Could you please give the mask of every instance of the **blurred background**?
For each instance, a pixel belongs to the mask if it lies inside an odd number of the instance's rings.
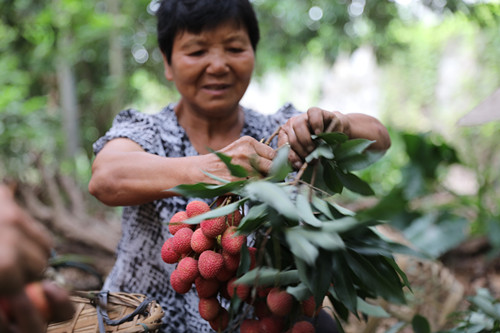
[[[362,112],[378,117],[390,130],[393,145],[384,158],[360,174],[375,190],[377,196],[368,198],[346,193],[339,200],[354,209],[365,209],[375,217],[384,220],[425,253],[447,267],[465,287],[465,295],[474,295],[478,289],[486,289],[493,300],[500,296],[500,156],[500,122],[481,121],[472,114],[458,125],[459,121],[500,87],[500,2],[496,0],[395,0],[391,1],[343,0],[252,0],[259,17],[262,38],[257,51],[257,65],[253,80],[241,104],[266,113],[275,112],[283,103],[290,102],[304,111],[311,105],[346,112]],[[156,43],[155,0],[0,0],[0,177],[14,187],[20,201],[36,217],[50,228],[57,240],[54,267],[70,262],[89,263],[103,277],[112,264],[114,249],[120,235],[119,208],[105,207],[89,195],[87,189],[93,156],[92,143],[105,133],[119,110],[131,107],[150,113],[179,98],[173,86],[164,79],[162,58]],[[500,115],[500,104],[492,107]]]

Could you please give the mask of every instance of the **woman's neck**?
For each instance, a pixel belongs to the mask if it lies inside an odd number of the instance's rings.
[[[205,154],[213,150],[219,150],[238,139],[244,124],[244,110],[239,106],[231,111],[214,115],[203,112],[197,112],[179,103],[174,109],[179,123],[185,130],[189,139],[196,150],[201,154]]]

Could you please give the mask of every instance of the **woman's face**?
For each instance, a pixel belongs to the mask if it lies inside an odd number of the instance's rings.
[[[205,30],[198,34],[194,34],[186,31],[179,33],[174,40],[170,65],[165,60],[165,75],[167,79],[173,81],[181,95],[181,101],[182,107],[187,107],[196,112],[201,112],[205,116],[223,116],[238,109],[239,102],[248,87],[254,67],[255,55],[247,32],[245,28],[232,22],[226,22],[210,30]]]

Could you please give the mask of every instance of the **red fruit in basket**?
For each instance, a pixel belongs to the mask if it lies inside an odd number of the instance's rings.
[[[276,315],[280,316],[284,316],[288,315],[291,311],[293,306],[294,299],[292,295],[287,293],[286,291],[279,288],[275,286],[269,293],[267,297],[267,304],[271,312]]]
[[[196,200],[189,202],[186,207],[186,212],[188,217],[190,218],[207,212],[211,210],[210,209],[209,205],[205,202],[197,200]]]
[[[189,228],[183,228],[179,230],[178,230],[174,236],[172,238],[172,246],[173,250],[180,254],[186,254],[190,252],[191,252],[191,239],[193,232],[193,230]]]
[[[209,321],[209,323],[212,329],[218,332],[219,331],[223,331],[228,327],[229,321],[229,314],[227,310],[221,306],[219,314],[214,320]]]
[[[215,296],[218,292],[221,284],[221,282],[216,279],[206,279],[200,276],[195,279],[195,285],[198,295],[199,298],[207,298]]]
[[[191,283],[193,283],[198,276],[199,276],[198,265],[198,261],[195,259],[191,257],[185,257],[179,262],[176,269],[179,273],[178,273],[180,278],[187,281]]]
[[[168,224],[169,231],[173,236],[179,230],[186,227],[191,228],[191,225],[182,222],[184,221],[188,218],[187,213],[184,211],[179,211],[173,215]]]
[[[259,320],[253,319],[246,319],[244,320],[243,320],[240,326],[240,333],[261,333]]]
[[[223,250],[231,254],[235,255],[239,254],[242,246],[246,241],[246,235],[235,235],[238,229],[234,226],[230,226],[232,227],[227,228],[223,234],[221,239],[221,243]]]
[[[209,298],[200,298],[199,305],[199,312],[201,317],[206,320],[209,321],[216,319],[221,309],[221,306],[219,302],[216,297],[213,297]]]
[[[285,326],[284,318],[279,316],[271,315],[273,316],[268,316],[261,319],[260,322],[260,332],[263,333],[278,333],[282,332]]]
[[[227,222],[229,226],[238,226],[240,223],[242,216],[241,212],[238,210],[237,210],[232,213],[231,213],[226,216]]]
[[[222,255],[211,250],[207,250],[200,254],[198,261],[198,266],[200,274],[205,278],[208,279],[216,278],[217,275],[223,267],[223,259]]]
[[[308,317],[312,317],[316,316],[318,312],[317,313],[318,306],[317,308],[316,303],[313,296],[312,296],[307,299],[301,302],[301,308],[304,315]]]
[[[176,292],[180,294],[184,294],[188,292],[191,289],[192,283],[182,279],[179,275],[179,271],[175,270],[171,273],[170,278],[170,282],[172,286],[172,287]]]
[[[306,321],[297,321],[293,326],[291,330],[291,333],[315,333],[316,331],[314,327],[310,322]]]
[[[215,238],[209,238],[203,234],[202,229],[198,228],[194,232],[191,238],[191,248],[197,253],[201,253],[214,247],[216,241]]]
[[[216,217],[214,218],[205,220],[200,223],[200,226],[203,233],[206,237],[210,238],[214,238],[221,234],[226,230],[227,226],[226,222],[224,218],[225,217]]]
[[[161,250],[161,255],[162,259],[165,263],[172,264],[177,263],[180,258],[180,254],[173,250],[172,246],[172,242],[173,238],[168,238],[164,243]]]

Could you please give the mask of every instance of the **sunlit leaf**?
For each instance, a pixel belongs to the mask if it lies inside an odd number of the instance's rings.
[[[286,239],[292,253],[296,256],[304,260],[308,265],[314,265],[315,261],[319,254],[317,247],[315,246],[305,237],[296,229],[289,229],[285,231]]]
[[[334,154],[329,146],[320,144],[320,145],[313,150],[305,159],[306,162],[309,163],[315,159],[324,158],[329,160],[334,158]]]
[[[281,285],[285,286],[295,284],[299,282],[299,279],[297,270],[281,271],[273,268],[265,267],[256,268],[248,272],[236,280],[235,283],[238,284],[265,286]]]
[[[240,165],[236,165],[231,163],[232,157],[226,155],[220,152],[214,152],[221,160],[226,166],[230,172],[232,176],[240,178],[244,178],[248,176],[248,173],[246,169]]]
[[[277,151],[276,157],[273,159],[269,175],[270,179],[277,181],[283,181],[292,170],[288,159],[288,155],[290,148],[288,145],[283,145],[285,146],[280,147]]]
[[[365,151],[374,141],[363,139],[351,139],[344,143],[335,150],[335,154],[338,161],[340,162],[347,158],[359,155]]]
[[[289,219],[297,221],[299,217],[295,207],[288,194],[279,186],[270,182],[260,181],[256,181],[248,184],[245,188],[245,192],[252,200],[265,203],[272,207],[281,214]]]
[[[330,132],[326,133],[322,133],[318,135],[313,135],[312,138],[320,138],[324,140],[327,144],[333,145],[346,142],[348,140],[348,136],[346,134],[338,132]]]
[[[321,221],[316,218],[313,212],[310,204],[307,197],[303,194],[301,193],[297,195],[296,204],[299,215],[304,223],[314,227],[321,227],[322,223]]]
[[[359,311],[367,315],[372,317],[389,318],[390,316],[381,306],[368,303],[362,299],[358,297],[357,300],[357,307]]]

